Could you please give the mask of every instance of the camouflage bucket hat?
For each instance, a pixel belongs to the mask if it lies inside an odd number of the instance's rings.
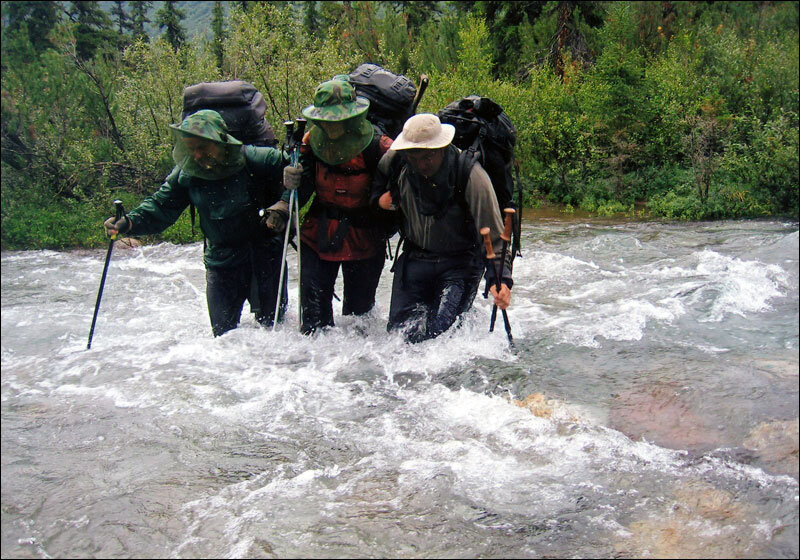
[[[229,177],[241,170],[245,164],[242,143],[227,132],[227,125],[219,113],[212,110],[201,110],[188,116],[178,125],[170,124],[174,145],[172,153],[173,160],[179,169],[190,176],[211,180],[216,180]]]
[[[186,135],[190,135],[224,144],[237,145],[241,145],[241,142],[229,134],[227,125],[223,118],[218,112],[211,110],[200,110],[188,116],[178,125],[174,124],[169,125],[172,129]]]
[[[338,76],[333,79],[322,83],[316,88],[314,96],[314,103],[306,107],[302,112],[303,116],[309,120],[326,121],[342,121],[366,113],[369,107],[369,102],[366,98],[358,96],[352,85],[342,77]]]

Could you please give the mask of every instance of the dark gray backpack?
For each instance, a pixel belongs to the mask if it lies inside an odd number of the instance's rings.
[[[182,119],[198,110],[209,109],[217,111],[224,119],[231,135],[246,145],[267,146],[274,147],[278,143],[272,128],[266,119],[266,102],[262,94],[252,84],[242,81],[223,81],[221,82],[205,82],[185,87],[183,91],[183,108]]]
[[[366,118],[375,125],[384,134],[394,139],[401,131],[406,120],[414,114],[414,102],[417,91],[415,84],[407,76],[395,74],[375,64],[366,63],[359,66],[349,74],[350,82],[354,87],[358,95],[364,97],[370,101],[370,106]]]

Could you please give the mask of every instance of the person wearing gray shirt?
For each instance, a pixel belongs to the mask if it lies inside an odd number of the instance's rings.
[[[458,322],[463,314],[471,308],[484,270],[495,304],[503,310],[509,307],[513,283],[510,254],[502,266],[500,290],[495,289],[495,264],[483,258],[483,247],[479,230],[489,227],[492,245],[496,254],[501,254],[503,222],[496,196],[487,172],[477,162],[472,168],[463,190],[458,188],[458,148],[451,144],[456,130],[452,125],[444,124],[434,114],[418,114],[407,120],[401,133],[380,161],[371,194],[371,205],[384,213],[385,219],[395,221],[399,226],[403,250],[396,260],[387,331],[402,330],[406,341],[414,343],[436,337]]]

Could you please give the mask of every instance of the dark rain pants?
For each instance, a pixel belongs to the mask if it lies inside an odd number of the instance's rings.
[[[322,260],[308,244],[302,243],[301,250],[301,333],[310,334],[321,328],[334,326],[332,302],[336,280],[340,267],[343,275],[343,315],[363,315],[373,308],[378,284],[385,261],[385,254],[381,251],[375,256],[367,259],[343,262]]]
[[[227,268],[206,267],[206,297],[213,334],[218,336],[238,326],[245,299],[249,299],[257,321],[264,326],[271,326],[273,322],[277,297],[283,247],[281,236],[273,236],[261,241],[253,243],[249,260],[239,266]],[[288,294],[286,283],[287,272],[285,269],[283,291],[278,320],[282,320],[287,306]]]
[[[405,251],[399,256],[393,282],[387,331],[403,330],[407,342],[415,343],[436,337],[451,327],[472,305],[483,273],[484,267],[479,256],[475,255],[443,256],[415,249]]]

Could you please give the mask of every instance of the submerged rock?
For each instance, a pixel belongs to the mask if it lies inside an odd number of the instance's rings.
[[[787,421],[777,421],[761,423],[749,433],[741,445],[746,448],[756,453],[764,465],[765,470],[773,474],[786,474],[798,479],[798,419]]]
[[[542,393],[535,393],[529,395],[522,400],[513,400],[513,404],[520,407],[527,408],[530,412],[536,416],[544,418],[551,418],[554,410],[554,401],[546,399]]]
[[[144,244],[138,239],[134,238],[123,237],[117,239],[115,243],[115,247],[124,249],[128,249],[140,247]]]
[[[617,396],[611,406],[609,421],[611,427],[636,440],[645,439],[663,447],[696,451],[713,448],[723,444],[722,434],[716,429],[709,427],[710,421],[694,410],[681,395],[680,389],[676,384],[658,383],[650,386],[633,389]]]
[[[665,505],[667,510],[660,516],[632,522],[627,528],[628,538],[615,546],[619,554],[627,557],[676,558],[737,558],[758,556],[763,549],[769,536],[763,533],[759,525],[748,524],[748,520],[754,518],[752,506],[740,503],[732,494],[701,481],[690,481],[674,488],[674,501]]]

